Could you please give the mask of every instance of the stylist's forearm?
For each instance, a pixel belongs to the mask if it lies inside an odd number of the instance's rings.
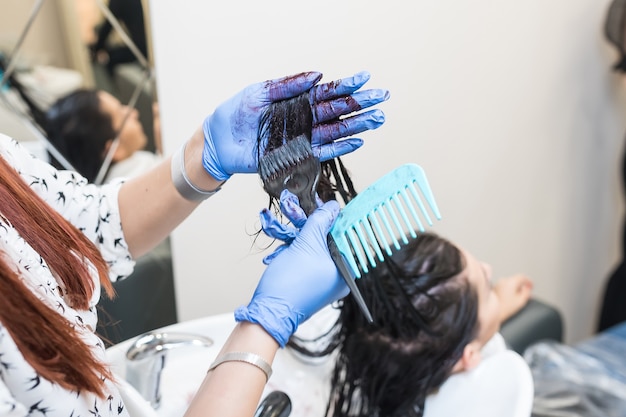
[[[264,373],[256,367],[244,362],[229,361],[223,363],[208,373],[193,399],[184,417],[209,417],[252,416],[257,407],[267,381]],[[279,346],[277,342],[259,325],[245,322],[237,324],[218,356],[231,352],[245,352],[258,355],[271,365]]]
[[[141,256],[150,250],[169,235],[200,203],[187,200],[181,196],[174,186],[171,176],[171,158],[168,158],[155,168],[140,176],[127,181],[120,189],[118,200],[122,225],[131,254],[135,257]],[[185,167],[187,175],[193,184],[204,190],[212,190],[218,188],[221,184],[208,174],[202,166],[201,161],[204,142],[202,130],[198,129],[187,144],[185,152]]]

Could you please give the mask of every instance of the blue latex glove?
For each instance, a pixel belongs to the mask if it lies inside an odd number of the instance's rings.
[[[370,129],[375,129],[384,123],[384,113],[380,110],[371,110],[340,119],[341,117],[377,104],[389,99],[388,90],[375,89],[358,91],[371,77],[368,72],[360,72],[351,77],[328,83],[317,85],[323,75],[318,72],[306,72],[295,75],[253,84],[219,106],[203,123],[205,142],[203,153],[203,166],[216,180],[225,181],[234,173],[257,173],[257,158],[256,147],[261,115],[271,103],[297,96],[310,90],[309,94],[313,116],[312,143],[313,152],[322,161],[334,158],[356,150],[362,145],[362,139],[354,138],[335,141]]]
[[[271,254],[264,257],[263,263],[269,265],[273,259],[293,241],[305,223],[307,218],[305,212],[299,205],[299,200],[297,196],[286,189],[282,191],[280,198],[280,207],[281,211],[292,224],[283,224],[267,207],[260,212],[260,217],[261,227],[264,233],[271,238],[285,242],[276,248]],[[318,207],[324,204],[316,194]]]
[[[325,306],[347,295],[349,290],[330,256],[327,245],[327,234],[339,211],[339,204],[334,200],[326,203],[312,213],[291,244],[275,257],[264,273],[249,304],[245,307],[238,308],[235,312],[235,321],[247,321],[259,324],[283,347],[301,323]]]

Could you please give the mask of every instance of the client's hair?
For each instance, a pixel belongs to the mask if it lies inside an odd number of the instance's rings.
[[[261,158],[263,154],[269,152],[298,137],[304,135],[311,142],[313,123],[313,117],[308,93],[304,93],[293,98],[275,102],[268,106],[261,118],[258,135],[257,157]],[[338,194],[346,204],[357,194],[347,170],[339,157],[321,163],[321,172],[317,189],[318,196],[325,202],[332,199],[336,199]],[[270,197],[270,207],[277,207],[275,199]]]
[[[51,106],[47,112],[43,126],[52,145],[72,164],[74,168],[90,182],[94,182],[106,155],[106,143],[116,138],[116,134],[111,117],[101,110],[99,96],[97,90],[80,89],[60,99]],[[50,154],[51,163],[57,168],[63,169],[62,165]]]
[[[309,356],[325,356],[334,351],[338,353],[327,412],[328,416],[422,416],[426,396],[441,385],[451,373],[454,366],[461,357],[465,346],[477,336],[478,299],[476,293],[467,280],[460,279],[459,275],[464,269],[464,259],[459,249],[448,241],[434,234],[421,234],[357,281],[360,290],[373,315],[375,323],[369,323],[352,297],[346,297],[340,303],[340,314],[338,320],[328,334],[327,344],[321,348],[309,348],[307,341],[292,337],[289,346]],[[301,135],[311,139],[313,120],[308,93],[272,104],[262,118],[258,138],[258,157]],[[338,158],[323,163],[317,193],[323,201],[335,198],[337,192],[346,203],[356,194],[348,173]],[[276,201],[270,197],[270,206],[276,207]]]
[[[331,390],[327,416],[422,416],[426,396],[438,388],[450,375],[454,366],[461,357],[465,346],[477,335],[478,300],[476,292],[467,280],[458,278],[464,267],[464,259],[459,249],[448,241],[434,234],[425,233],[412,240],[357,281],[360,290],[374,317],[374,323],[369,323],[352,297],[347,297],[339,302],[340,313],[338,320],[326,336],[327,343],[318,349],[309,348],[307,341],[292,336],[289,346],[308,356],[323,356],[337,350],[337,357],[331,383]]]
[[[626,19],[626,0],[613,0],[610,4],[606,14],[603,28],[606,39],[616,48],[619,55],[618,60],[614,63],[613,68],[614,71],[622,73],[626,72]]]

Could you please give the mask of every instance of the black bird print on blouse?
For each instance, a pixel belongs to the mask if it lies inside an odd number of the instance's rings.
[[[15,141],[8,137],[0,134],[0,156],[16,169],[28,185],[53,208],[80,230],[97,245],[110,268],[110,279],[123,279],[132,272],[134,264],[122,232],[117,201],[118,183],[98,187],[90,184],[81,176],[69,171],[58,171],[43,161],[35,159]],[[117,386],[111,381],[105,380],[105,397],[101,398],[84,391],[65,390],[37,374],[24,358],[7,330],[0,321],[0,416],[25,416],[50,417],[129,416]],[[94,332],[97,326],[97,304],[100,294],[96,291],[87,311],[77,310],[68,305],[64,289],[50,271],[45,260],[24,240],[4,216],[0,204],[0,251],[13,263],[26,284],[40,300],[48,305],[55,313],[64,316],[82,335],[84,340],[92,349],[95,355],[105,360],[104,344]],[[94,274],[95,287],[100,288],[97,274]]]

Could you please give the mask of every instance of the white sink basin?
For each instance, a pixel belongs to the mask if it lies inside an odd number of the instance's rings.
[[[131,416],[160,417],[181,417],[206,374],[207,370],[219,352],[235,325],[232,312],[168,326],[157,331],[162,332],[189,333],[210,338],[215,343],[209,347],[200,347],[190,346],[168,351],[161,377],[161,406],[155,411],[126,380],[126,353],[136,339],[129,340],[109,348],[106,353],[118,378],[126,406]],[[318,363],[306,363],[295,357],[289,350],[279,350],[273,364],[273,374],[265,389],[263,397],[272,391],[279,390],[288,394],[292,402],[292,412],[290,416],[322,416],[326,405],[325,382],[330,369],[328,361],[323,360]],[[306,325],[302,330],[306,332]]]

